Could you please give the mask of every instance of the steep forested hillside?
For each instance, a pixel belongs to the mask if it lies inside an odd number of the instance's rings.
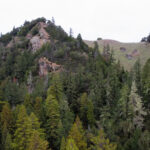
[[[95,41],[93,48],[89,48],[84,42],[80,34],[75,38],[65,32],[60,26],[56,26],[54,20],[51,21],[44,18],[39,18],[30,22],[25,22],[23,26],[14,29],[10,32],[0,37],[0,149],[5,150],[96,150],[149,150],[150,144],[150,116],[149,112],[150,106],[150,58],[146,63],[142,69],[139,61],[136,62],[132,72],[125,71],[121,65],[115,61],[113,54],[108,46],[103,49],[103,53],[99,52],[98,44]]]

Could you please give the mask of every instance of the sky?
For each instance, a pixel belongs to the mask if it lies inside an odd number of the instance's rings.
[[[66,32],[68,33],[71,27],[75,38],[80,32],[83,39],[90,40],[95,40],[99,37],[106,39],[110,39],[117,40],[123,42],[139,42],[143,36],[147,36],[150,32],[150,0],[0,0],[0,30],[3,34],[8,32],[12,30],[14,26],[17,27],[21,26],[25,20],[30,21],[39,17],[44,17],[50,21],[54,16],[56,25],[61,25]]]

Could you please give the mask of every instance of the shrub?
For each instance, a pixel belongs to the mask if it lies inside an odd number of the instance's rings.
[[[81,60],[83,58],[82,54],[76,51],[71,51],[70,53],[70,57],[73,59],[77,60]]]
[[[54,57],[60,58],[63,58],[65,54],[65,51],[64,50],[60,48],[60,50],[59,48],[56,52],[55,50]]]
[[[33,36],[37,34],[38,34],[38,27],[36,26],[31,30],[33,31],[31,31]]]

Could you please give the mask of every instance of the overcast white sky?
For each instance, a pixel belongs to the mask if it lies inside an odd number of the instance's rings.
[[[44,17],[51,20],[52,16],[54,17],[57,25],[61,25],[64,28],[67,33],[70,27],[72,28],[75,36],[80,32],[84,39],[91,40],[96,40],[98,36],[106,39],[111,39],[118,40],[124,42],[136,42],[140,41],[142,37],[148,35],[150,31],[150,0],[0,0],[0,32],[5,33],[12,30],[13,26],[17,27],[23,24],[25,20],[30,20],[35,19],[38,17]]]

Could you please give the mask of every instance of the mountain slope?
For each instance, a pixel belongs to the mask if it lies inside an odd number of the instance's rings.
[[[17,80],[25,81],[30,72],[34,73],[35,76],[42,75],[46,75],[51,72],[61,70],[64,68],[67,70],[72,70],[72,71],[76,69],[78,65],[82,65],[86,62],[88,49],[89,49],[87,45],[83,42],[81,36],[77,39],[73,38],[74,37],[68,35],[60,26],[56,26],[53,22],[44,18],[39,18],[28,23],[27,20],[21,27],[15,28],[10,32],[0,37],[0,81],[8,77]],[[61,65],[61,67],[57,66]]]
[[[109,45],[111,50],[115,51],[114,52],[114,58],[115,56],[116,60],[120,60],[120,63],[126,68],[124,69],[130,70],[134,65],[136,61],[140,58],[141,65],[143,66],[147,60],[149,57],[150,59],[150,44],[144,43],[146,42],[132,43],[122,43],[117,41],[111,40],[97,40],[97,42],[99,46],[100,51],[102,52],[104,47],[105,46]],[[92,47],[94,46],[94,41],[86,41],[85,39],[85,43]]]

